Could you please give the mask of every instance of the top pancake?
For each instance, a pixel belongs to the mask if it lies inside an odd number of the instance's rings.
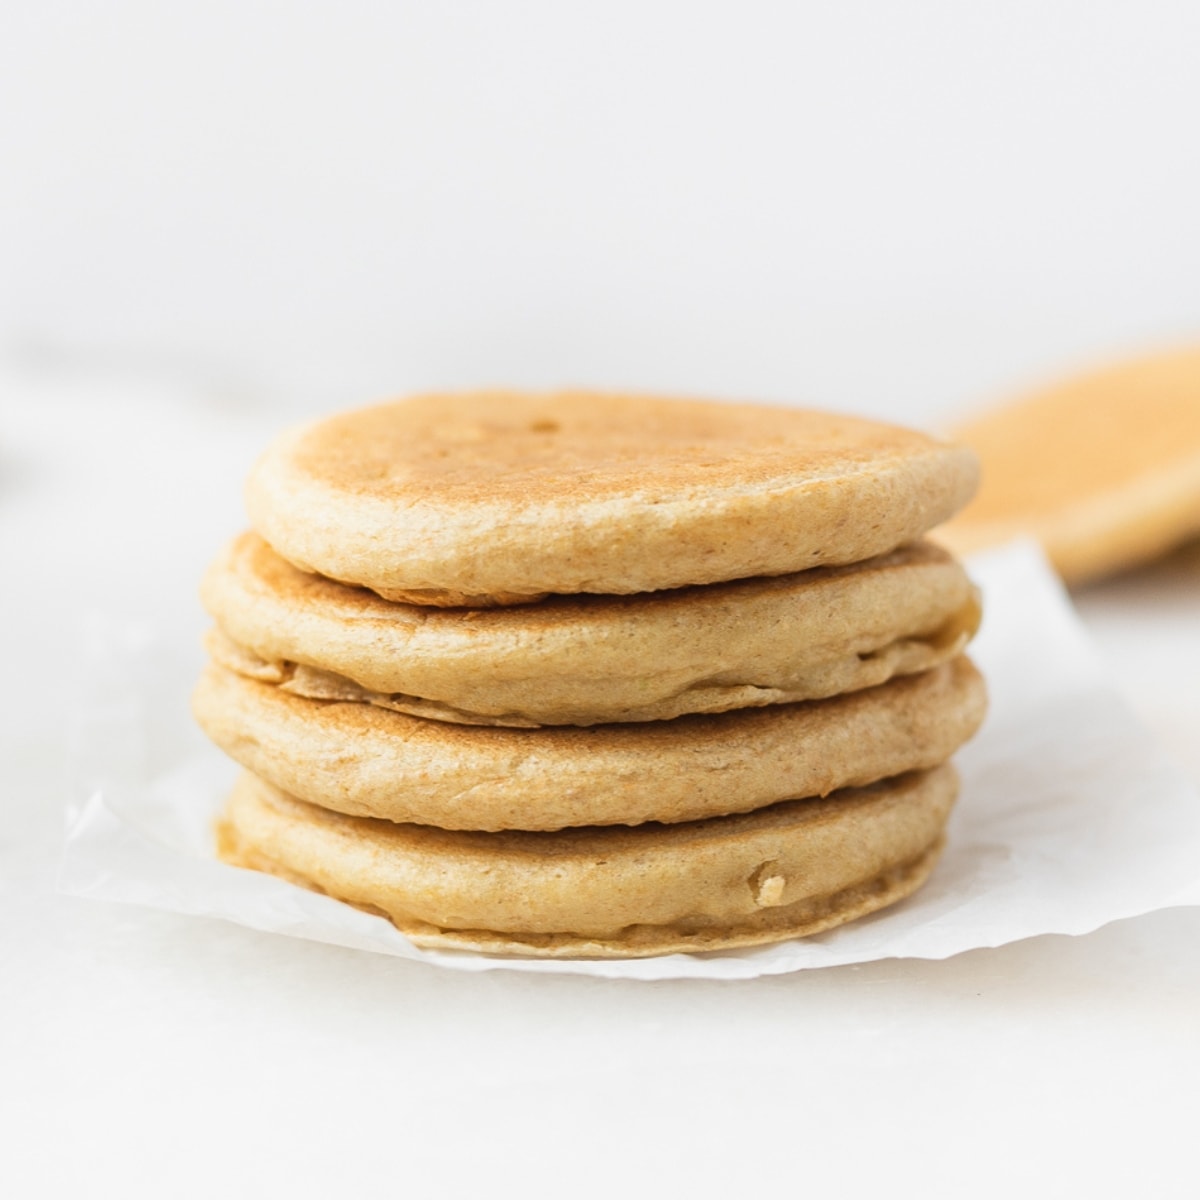
[[[958,511],[975,489],[978,468],[972,452],[908,430],[851,417],[800,410],[582,393],[484,393],[424,396],[340,415],[283,435],[258,461],[247,484],[247,504],[253,526],[280,555],[300,568],[373,589],[385,598],[426,604],[479,606],[534,600],[550,593],[630,594],[857,562],[912,540]]]
[[[1149,560],[1200,532],[1200,347],[1127,363],[1070,380],[959,426],[954,434],[978,452],[984,466],[982,487],[976,500],[937,537],[962,553],[1026,533],[1038,537],[1066,581],[1078,583]]]

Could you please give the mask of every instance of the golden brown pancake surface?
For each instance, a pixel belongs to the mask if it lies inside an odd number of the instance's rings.
[[[474,605],[536,599],[548,593],[636,593],[861,561],[919,537],[963,505],[975,488],[977,464],[969,451],[908,430],[846,416],[791,409],[588,393],[533,394],[495,392],[418,397],[334,417],[281,437],[255,466],[246,490],[252,525],[282,556],[303,569],[371,588],[385,597],[431,604]]]
[[[464,833],[343,816],[298,801],[250,775],[241,776],[219,826],[219,850],[225,861],[276,874],[387,917],[418,945],[548,957],[621,957],[710,950],[765,943],[822,931],[900,900],[923,882],[935,862],[959,783],[952,767],[945,766],[816,800],[788,802],[747,814],[667,826],[567,830],[556,833]]]
[[[1147,561],[1200,532],[1200,348],[1192,348],[1117,365],[1068,380],[957,426],[953,435],[979,452],[984,478],[977,498],[936,537],[962,554],[1024,534],[1036,536],[1068,583],[1078,583]]]
[[[818,795],[943,762],[980,727],[986,702],[982,681],[968,659],[960,658],[942,667],[865,691],[821,701],[639,724],[525,730],[458,726],[424,720],[362,704],[312,701],[210,665],[193,697],[196,716],[210,737],[243,766],[299,798],[345,813],[463,830],[555,830],[565,826],[686,821],[768,806],[782,799]]]

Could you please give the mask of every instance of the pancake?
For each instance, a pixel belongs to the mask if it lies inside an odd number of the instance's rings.
[[[871,690],[823,701],[642,724],[528,730],[463,727],[418,719],[362,704],[312,701],[209,665],[192,702],[197,719],[212,740],[243,766],[296,797],[348,814],[468,830],[555,830],[567,826],[680,822],[760,808],[784,799],[818,795],[941,763],[978,729],[987,703],[981,678],[966,658]]]
[[[747,814],[667,826],[573,829],[555,833],[467,833],[343,816],[300,802],[248,774],[241,776],[218,827],[218,854],[229,863],[272,873],[386,917],[419,946],[545,957],[627,957],[724,949],[814,934],[894,903],[921,886],[935,862],[959,782],[952,767],[945,766],[820,799],[791,801]]]
[[[583,393],[531,394],[486,392],[420,397],[336,416],[282,436],[258,462],[248,481],[246,497],[252,525],[280,555],[304,570],[372,589],[386,598],[430,605],[473,606],[531,601],[552,593],[632,594],[863,561],[914,540],[961,508],[976,487],[977,465],[971,452],[904,429],[846,416],[788,409]]]
[[[367,701],[413,715],[461,723],[530,726],[650,720],[825,697],[880,684],[891,677],[923,670],[958,655],[978,627],[979,609],[975,591],[960,565],[932,543],[917,543],[863,564],[632,597],[554,597],[535,605],[485,610],[437,609],[396,603],[291,567],[253,533],[237,538],[210,567],[201,594],[220,631],[208,640],[211,656],[230,669],[311,698]]]
[[[1062,577],[1073,585],[1151,560],[1200,532],[1200,347],[1123,364],[1067,381],[958,426],[954,435],[977,450],[983,463],[983,484],[975,501],[936,537],[962,554],[1024,534],[1039,538]]]

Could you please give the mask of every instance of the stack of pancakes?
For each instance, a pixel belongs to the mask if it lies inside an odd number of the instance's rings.
[[[216,743],[246,768],[219,823],[219,854],[386,916],[418,945],[544,956],[632,956],[757,944],[820,931],[894,903],[921,885],[934,865],[958,784],[948,758],[983,720],[984,685],[962,652],[980,620],[976,593],[956,560],[921,537],[964,505],[977,483],[971,452],[881,423],[806,411],[586,394],[485,394],[417,398],[335,417],[281,437],[255,467],[246,493],[253,526],[210,567],[202,594],[214,621],[209,664],[195,697],[197,719]]]

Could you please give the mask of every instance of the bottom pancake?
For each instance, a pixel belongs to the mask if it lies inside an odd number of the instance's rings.
[[[232,864],[265,871],[387,917],[418,946],[542,957],[633,957],[725,949],[812,935],[893,904],[915,891],[930,874],[942,844],[944,826],[959,789],[955,769],[946,765],[818,799],[786,801],[755,812],[670,825],[572,828],[555,832],[466,832],[347,816],[298,801],[250,774],[240,777],[218,826],[218,854]]]

